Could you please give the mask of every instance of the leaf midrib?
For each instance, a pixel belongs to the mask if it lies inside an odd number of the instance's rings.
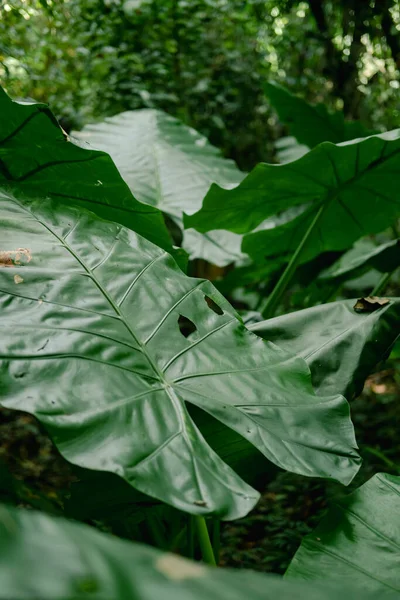
[[[103,287],[98,279],[64,239],[59,236],[42,221],[37,218],[40,223],[50,234],[56,238],[59,242],[74,258],[80,265],[87,275],[93,282],[122,322],[134,340],[138,345],[149,364],[151,368],[158,376],[162,382],[167,383],[166,379],[156,364],[152,359],[142,341],[138,338],[126,319],[123,313],[107,292]],[[133,282],[134,284],[145,270],[142,270],[136,277]],[[157,259],[161,258],[168,253],[164,252]],[[132,284],[129,287],[130,290],[133,284]],[[148,263],[145,268],[148,268]]]
[[[146,348],[141,341],[135,334],[119,308],[112,299],[92,272],[68,244],[33,213],[31,213],[36,219],[50,234],[56,238],[59,242],[75,259],[81,266],[113,309],[132,337],[142,350],[143,354],[151,367],[158,377],[164,391],[168,396],[175,411],[179,424],[179,430],[176,435],[183,435],[188,447],[192,447],[191,441],[186,430],[184,418],[184,414],[187,410],[184,404],[178,397],[172,386],[166,379],[163,372],[158,368],[157,364],[153,361]],[[201,489],[200,480],[198,476],[195,457],[191,454],[191,459],[198,489],[203,498],[204,496]],[[210,470],[206,463],[197,456],[197,461],[198,459],[209,472]],[[148,459],[159,452],[155,451],[149,455]],[[231,489],[227,482],[223,482],[223,485]],[[165,251],[159,258],[168,255]],[[220,480],[213,471],[213,476]],[[234,493],[241,493],[237,491]],[[137,281],[138,277],[134,280]]]

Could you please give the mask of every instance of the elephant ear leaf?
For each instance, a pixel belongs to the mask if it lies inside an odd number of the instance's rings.
[[[170,237],[163,220],[161,212],[136,200],[108,154],[81,147],[74,143],[62,129],[48,107],[43,104],[14,102],[0,86],[0,189],[6,189],[18,194],[36,195],[44,201],[51,199],[88,208],[104,218],[119,222],[167,250],[172,250]]]
[[[118,168],[136,198],[142,202],[156,207],[165,213],[181,228],[183,212],[190,214],[200,209],[202,201],[211,183],[215,182],[224,187],[231,187],[239,183],[244,176],[233,161],[223,158],[219,150],[210,144],[205,137],[192,128],[185,126],[182,122],[161,110],[149,109],[141,109],[134,111],[127,111],[106,119],[102,122],[85,126],[81,132],[73,132],[73,136],[88,142],[94,147],[110,153]],[[201,258],[211,263],[223,267],[244,257],[240,249],[242,237],[228,231],[216,231],[203,235],[193,229],[184,232],[182,246],[189,254],[192,259]]]
[[[202,232],[221,227],[236,233],[249,233],[243,238],[242,250],[257,262],[264,262],[276,255],[292,255],[307,235],[307,243],[298,259],[298,263],[311,260],[323,252],[335,250],[346,250],[358,239],[367,234],[380,232],[390,225],[400,214],[400,202],[397,192],[400,182],[400,129],[385,133],[336,145],[329,142],[322,143],[296,161],[280,165],[258,164],[235,189],[225,190],[213,184],[204,200],[200,211],[184,219],[185,227],[193,227]],[[266,218],[279,213],[284,214],[295,206],[302,210],[293,218],[273,228],[265,228],[262,223]],[[260,225],[259,231],[253,230]]]
[[[2,218],[2,242],[12,263],[0,269],[0,327],[2,343],[0,359],[0,400],[4,406],[34,414],[45,426],[63,456],[80,467],[115,473],[141,492],[191,513],[218,515],[230,519],[247,514],[259,497],[208,445],[187,408],[191,404],[245,438],[278,467],[306,475],[333,478],[348,484],[360,467],[348,405],[342,396],[331,396],[322,400],[314,395],[305,361],[266,343],[246,329],[230,305],[208,281],[190,278],[182,273],[171,256],[132,231],[78,209],[51,202],[21,200],[3,193],[0,200]],[[21,247],[29,251],[29,261],[19,256]]]
[[[314,583],[284,581],[279,577],[242,570],[238,571],[212,568],[159,550],[102,533],[92,527],[34,511],[29,511],[0,504],[0,600],[19,598],[26,600],[79,600],[84,598],[126,600],[203,600],[207,597],[217,600],[243,600],[266,600],[304,598],[311,600],[336,600],[339,592],[342,600],[378,600],[379,596],[368,594],[350,585],[346,587],[326,586],[324,582]]]
[[[366,592],[374,592],[381,598],[391,597],[394,592],[400,593],[400,577],[398,569],[400,546],[400,477],[380,473],[376,475],[370,480],[351,494],[333,505],[314,531],[303,540],[285,575],[285,579],[317,580],[322,579],[328,583],[340,580],[343,586],[351,584]]]
[[[350,399],[361,392],[366,378],[378,363],[389,355],[390,351],[400,334],[400,298],[379,299],[372,303],[373,310],[356,310],[354,300],[339,301],[313,307],[249,325],[251,331],[279,346],[282,350],[289,351],[305,359],[311,371],[314,388],[319,396],[329,395],[334,391]]]

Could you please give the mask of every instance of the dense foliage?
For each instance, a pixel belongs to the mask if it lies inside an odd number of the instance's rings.
[[[367,126],[390,129],[396,126],[398,119],[397,93],[400,83],[397,69],[400,53],[398,34],[400,14],[397,0],[306,0],[78,0],[2,0],[0,61],[2,78],[7,90],[14,96],[48,102],[66,129],[80,127],[89,120],[136,108],[161,108],[199,130],[243,168],[250,169],[257,162],[271,157],[273,149],[271,142],[279,133],[279,127],[264,95],[264,83],[271,78],[314,101],[324,102],[331,108],[344,108],[346,117],[361,118]]]
[[[398,82],[400,12],[396,2],[325,1],[321,2],[98,0],[20,1],[3,3],[0,24],[5,33],[1,59],[4,88],[0,90],[0,414],[0,598],[21,597],[33,599],[130,598],[211,598],[338,598],[399,598],[400,470],[396,456],[396,401],[399,385],[400,284],[399,217],[400,130],[392,128],[398,116],[394,95]],[[198,564],[226,565],[226,551],[221,551],[221,520],[237,523],[223,530],[222,540],[232,540],[244,524],[273,533],[280,556],[261,556],[261,564],[286,576],[227,573]],[[325,493],[330,485],[332,502],[322,520],[307,507],[314,495],[320,511],[326,509]],[[291,540],[280,511],[289,504],[296,531]],[[54,485],[37,487],[26,472],[47,473]],[[19,460],[15,458],[15,438],[30,439]],[[381,385],[384,400],[379,404],[366,394],[378,394]],[[371,434],[376,422],[383,432],[376,442]],[[385,384],[367,378],[378,370]],[[366,454],[377,460],[361,464]]]

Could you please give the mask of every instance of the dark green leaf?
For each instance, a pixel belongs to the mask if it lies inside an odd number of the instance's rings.
[[[49,201],[30,203],[1,195],[2,241],[5,249],[28,248],[31,260],[0,269],[1,310],[0,325],[2,339],[0,396],[4,406],[33,413],[45,425],[63,456],[78,466],[117,473],[138,490],[188,512],[217,514],[227,519],[245,515],[257,501],[258,494],[243,482],[207,444],[188,412],[186,402],[195,405],[248,440],[276,465],[305,475],[335,478],[347,484],[359,468],[348,404],[339,395],[316,401],[305,362],[266,344],[244,328],[230,305],[208,281],[192,279],[183,274],[169,255],[128,229],[99,219],[93,215]],[[193,323],[196,329],[186,337],[178,327],[181,315]],[[222,315],[209,307],[207,296],[223,311]]]
[[[82,148],[71,142],[69,138],[59,126],[55,118],[46,105],[13,102],[0,86],[0,189],[10,189],[14,192],[35,195],[43,199],[57,199],[68,204],[78,205],[91,209],[101,217],[111,219],[125,225],[167,250],[172,249],[170,239],[161,214],[156,208],[145,205],[136,200],[123,180],[110,157],[102,152]]]
[[[358,121],[345,121],[343,111],[329,112],[324,104],[311,105],[301,98],[292,94],[278,83],[265,83],[265,90],[270,102],[277,112],[281,121],[288,126],[290,134],[296,138],[300,144],[304,144],[311,148],[325,141],[338,143],[371,135],[376,132],[367,129]]]
[[[400,266],[400,240],[393,240],[378,246],[375,245],[369,240],[362,239],[357,242],[352,249],[347,252],[328,269],[322,272],[319,276],[320,279],[350,279],[360,275],[367,270],[371,268],[375,269],[383,273],[391,272]]]
[[[318,213],[320,217],[301,256],[302,263],[325,251],[347,249],[356,240],[365,234],[379,232],[386,228],[400,212],[400,203],[397,192],[400,182],[400,139],[399,130],[387,133],[337,145],[325,142],[294,162],[281,165],[259,164],[234,190],[224,190],[213,184],[204,200],[202,209],[191,216],[185,216],[185,226],[194,227],[202,232],[217,228],[224,228],[237,233],[245,233],[255,228],[267,217],[287,210],[291,207],[303,205],[303,211],[290,221],[271,229],[257,231],[244,238],[242,249],[258,262],[276,254],[288,254],[294,252]]]
[[[108,119],[101,123],[87,126],[80,132],[75,132],[74,136],[87,141],[94,147],[109,153],[132,192],[140,201],[157,207],[171,217],[181,226],[183,211],[190,214],[200,209],[202,201],[211,183],[216,182],[224,187],[231,187],[239,183],[244,177],[232,161],[222,158],[220,152],[195,130],[184,125],[177,119],[159,110],[146,109],[121,113]],[[230,232],[224,231],[201,235],[194,230],[184,233],[183,246],[192,259],[201,258],[220,266],[224,266],[244,256],[240,253],[241,237]]]
[[[310,308],[250,325],[250,330],[282,348],[304,358],[310,367],[314,387],[319,397],[334,393],[341,393],[350,399],[361,392],[365,380],[376,364],[386,357],[400,332],[400,298],[391,298],[389,303],[373,312],[359,313],[354,310],[354,300],[339,301]]]
[[[264,575],[249,571],[237,571],[211,568],[140,544],[136,544],[101,533],[90,527],[32,511],[26,511],[0,505],[0,599],[5,600],[15,599],[36,600],[82,600],[87,597],[96,600],[200,600],[206,598],[213,600],[266,600],[304,598],[311,600],[337,600],[339,592],[341,600],[378,600],[379,595],[366,594],[364,590],[358,591],[350,585],[345,588],[337,583],[329,587],[324,583],[311,584],[286,581],[272,575]]]
[[[400,548],[400,477],[380,473],[347,497],[335,503],[314,531],[304,539],[286,573],[285,577],[288,581],[292,579],[318,580],[323,579],[328,583],[340,580],[344,588],[351,584],[363,589],[365,593],[373,592],[384,598],[391,597],[394,591],[400,597],[400,575],[398,567]]]

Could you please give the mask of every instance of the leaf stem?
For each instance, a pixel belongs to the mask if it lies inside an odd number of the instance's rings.
[[[371,293],[371,296],[378,296],[382,293],[391,277],[394,271],[387,273],[383,274],[383,275]]]
[[[204,517],[197,515],[194,518],[196,530],[199,542],[203,560],[205,563],[216,567],[216,562],[208,531],[207,525]]]
[[[195,533],[194,528],[194,516],[193,516],[189,514],[188,516],[187,527],[187,554],[188,558],[193,559],[194,559],[195,554],[194,547],[194,536]]]
[[[367,446],[363,449],[367,452],[377,457],[382,460],[386,466],[398,472],[400,472],[400,468],[398,464],[389,459],[380,451],[378,449]]]
[[[281,299],[292,279],[302,253],[311,235],[318,224],[327,205],[326,203],[322,204],[310,225],[293,255],[289,263],[272,292],[262,312],[263,317],[266,319],[273,317]]]
[[[168,544],[162,531],[163,528],[160,520],[155,515],[146,517],[146,522],[147,528],[152,538],[153,544],[160,549],[164,550],[168,548]]]
[[[213,519],[212,539],[212,543],[215,560],[217,565],[219,564],[220,548],[220,520],[217,518]]]

